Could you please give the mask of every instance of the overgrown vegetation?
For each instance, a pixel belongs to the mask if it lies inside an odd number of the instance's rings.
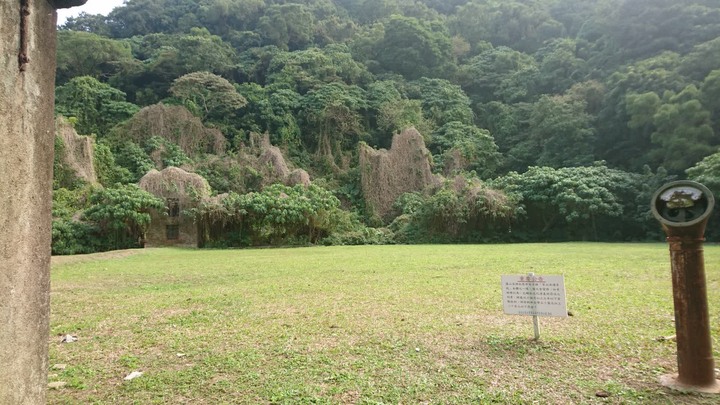
[[[52,250],[53,254],[68,254],[89,253],[100,250],[123,249],[142,246],[142,240],[150,220],[149,210],[165,210],[165,205],[163,201],[144,191],[134,184],[123,185],[118,184],[107,188],[89,186],[78,190],[58,189],[54,191],[53,212],[53,239]]]
[[[58,36],[57,113],[67,116],[81,135],[94,135],[98,180],[104,187],[136,182],[150,170],[174,166],[206,176],[216,194],[261,195],[267,186],[313,182],[338,198],[347,218],[354,218],[354,234],[383,235],[382,240],[410,243],[421,241],[645,240],[660,237],[648,213],[649,189],[671,179],[691,178],[717,184],[713,163],[720,151],[720,2],[708,0],[357,0],[349,1],[201,0],[129,0],[106,17],[82,14],[65,22]],[[377,169],[361,167],[370,150],[390,149],[395,133],[412,127],[420,132],[428,156],[381,175],[389,181],[381,184],[362,176]],[[514,215],[483,214],[467,205],[468,196],[437,186],[460,176],[501,200]],[[56,186],[82,193],[83,186],[60,160],[56,162]],[[391,207],[404,192],[415,193],[423,208],[411,213]],[[320,238],[265,238],[263,243],[326,242],[344,239],[332,231]],[[445,178],[402,189],[412,175],[429,170]],[[439,228],[432,205],[460,210],[447,217],[460,222]],[[257,139],[269,140],[261,151]]]

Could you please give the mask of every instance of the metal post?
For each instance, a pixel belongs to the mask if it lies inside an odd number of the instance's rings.
[[[720,382],[715,377],[714,364],[712,353],[703,252],[704,232],[707,221],[714,204],[714,198],[711,192],[701,184],[690,182],[674,182],[665,186],[658,191],[653,199],[653,213],[660,222],[666,234],[670,252],[676,332],[678,373],[661,377],[661,384],[674,389],[711,393],[720,393]]]

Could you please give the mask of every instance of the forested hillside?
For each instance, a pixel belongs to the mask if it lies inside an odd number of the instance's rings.
[[[658,227],[649,213],[649,197],[660,184],[672,178],[693,178],[720,192],[720,1],[711,0],[129,0],[107,16],[84,14],[68,20],[58,33],[57,113],[68,118],[79,134],[95,137],[95,169],[101,187],[76,178],[62,159],[56,159],[54,251],[64,253],[132,246],[148,220],[145,211],[159,202],[132,185],[150,170],[177,166],[206,177],[214,195],[227,193],[232,204],[205,204],[194,213],[198,218],[223,216],[224,236],[217,236],[215,246],[296,243],[390,243],[580,240],[642,240],[659,237]],[[402,194],[383,216],[366,201],[370,185],[360,159],[363,150],[390,148],[394,134],[413,126],[422,136],[435,180],[422,190]],[[304,169],[312,180],[312,188],[298,195],[313,207],[283,207],[286,218],[267,217],[277,195],[292,196],[299,188],[275,184],[263,172],[256,141],[262,135],[283,154],[290,169]],[[160,120],[187,123],[163,130],[146,129]],[[157,115],[174,107],[174,115]],[[123,188],[113,201],[109,193]],[[103,212],[92,205],[102,200]]]

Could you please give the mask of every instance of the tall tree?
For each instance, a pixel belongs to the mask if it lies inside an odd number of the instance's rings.
[[[168,33],[178,33],[193,27],[187,23],[188,20],[197,21],[201,3],[195,0],[126,0],[122,7],[118,7],[109,13],[107,20],[112,36],[116,38],[129,38],[135,36],[161,32]]]
[[[136,103],[146,105],[156,103],[169,96],[168,92],[172,81],[186,74],[199,71],[206,71],[219,75],[229,76],[235,64],[235,51],[218,36],[211,35],[207,29],[195,28],[185,35],[150,34],[133,40],[134,53],[142,61],[128,66],[122,74],[112,80],[113,85],[125,91]]]
[[[451,67],[452,55],[451,41],[447,32],[437,27],[416,19],[394,15],[384,25],[384,36],[376,45],[376,59],[383,70],[398,73],[409,79],[418,79],[422,77],[438,77],[447,73]]]
[[[460,66],[458,75],[460,84],[467,93],[472,95],[474,101],[479,102],[501,101],[507,103],[511,103],[523,101],[530,101],[537,92],[538,67],[536,62],[531,56],[507,47],[502,46],[496,48],[490,47],[471,59],[467,63]]]
[[[525,232],[525,237],[530,237],[533,241],[537,238],[544,240],[570,239],[595,240],[608,238],[608,229],[617,234],[626,229],[630,232],[635,225],[633,217],[625,213],[626,199],[630,195],[636,195],[638,187],[642,180],[638,176],[609,168],[602,163],[587,167],[571,167],[555,169],[547,167],[532,167],[524,173],[511,172],[493,183],[508,193],[518,195],[527,217],[515,232]],[[635,206],[633,200],[629,206]]]
[[[106,38],[97,34],[88,32],[63,30],[58,33],[57,42],[57,59],[56,84],[63,84],[74,77],[83,76],[91,76],[99,80],[107,81],[112,76],[119,72],[123,64],[132,63],[133,59],[129,43]]]
[[[313,15],[307,7],[301,4],[284,4],[269,6],[259,21],[258,28],[266,45],[273,45],[285,50],[299,50],[311,45],[313,38],[315,20]]]
[[[591,164],[594,160],[594,146],[595,132],[592,126],[592,117],[586,113],[584,102],[570,100],[566,97],[559,97],[543,96],[533,106],[529,124],[530,132],[528,141],[522,146],[535,157],[535,164],[557,168],[567,166],[581,166]]]
[[[107,22],[107,17],[101,14],[89,14],[85,12],[81,12],[76,16],[68,17],[66,21],[59,29],[61,31],[72,31],[93,33],[104,37],[108,37],[110,33],[110,28]]]
[[[436,162],[442,162],[446,173],[450,175],[453,171],[475,171],[480,178],[485,179],[493,177],[500,165],[501,158],[494,140],[489,131],[455,121],[447,123],[433,132],[429,148],[437,155]]]
[[[699,99],[700,95],[699,91],[694,85],[690,85],[676,95],[667,94],[664,98],[665,103],[659,106],[653,117],[653,124],[657,130],[651,135],[652,143],[658,146],[651,152],[667,170],[674,173],[681,173],[705,157],[715,152],[720,141],[716,137],[710,121],[710,112],[706,110]]]
[[[458,86],[453,84],[445,79],[433,79],[423,78],[412,83],[408,86],[410,98],[421,100],[424,114],[437,128],[451,122],[459,122],[468,125],[473,124],[473,113],[470,100],[463,90]]]
[[[125,93],[106,84],[102,83],[90,76],[82,76],[71,79],[66,85],[59,86],[56,90],[56,110],[59,114],[75,118],[75,127],[78,132],[85,135],[96,134],[100,136],[108,135],[112,127],[128,119],[139,110],[138,106],[125,101]]]
[[[544,94],[557,94],[562,93],[569,89],[572,85],[581,81],[588,75],[589,71],[586,61],[578,57],[578,48],[576,42],[570,39],[557,39],[549,42],[535,53],[535,56],[538,61],[538,92]]]
[[[247,100],[240,94],[230,82],[223,78],[208,72],[193,72],[180,77],[173,82],[170,91],[174,96],[182,101],[188,109],[203,120],[211,119],[222,120],[247,104]]]
[[[453,33],[463,36],[473,47],[482,46],[482,42],[488,42],[496,46],[507,46],[524,52],[533,53],[548,39],[560,36],[563,30],[563,25],[551,18],[544,2],[515,0],[486,0],[484,1],[472,1],[458,8],[450,23]]]
[[[334,159],[341,157],[344,150],[350,149],[360,140],[365,131],[361,118],[361,113],[368,107],[364,90],[356,86],[349,86],[339,83],[330,83],[308,93],[303,99],[301,105],[301,113],[303,117],[303,128],[306,135],[306,144],[315,148],[316,152],[320,157]]]

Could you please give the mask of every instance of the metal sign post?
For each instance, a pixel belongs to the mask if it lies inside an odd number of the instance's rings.
[[[540,339],[540,332],[539,319],[538,315],[533,315],[534,338],[536,341]],[[534,273],[530,272],[529,274],[528,272],[528,278],[530,278],[534,277]]]
[[[539,317],[536,315],[533,316],[533,317],[534,335],[534,339],[539,341],[540,337]]]

